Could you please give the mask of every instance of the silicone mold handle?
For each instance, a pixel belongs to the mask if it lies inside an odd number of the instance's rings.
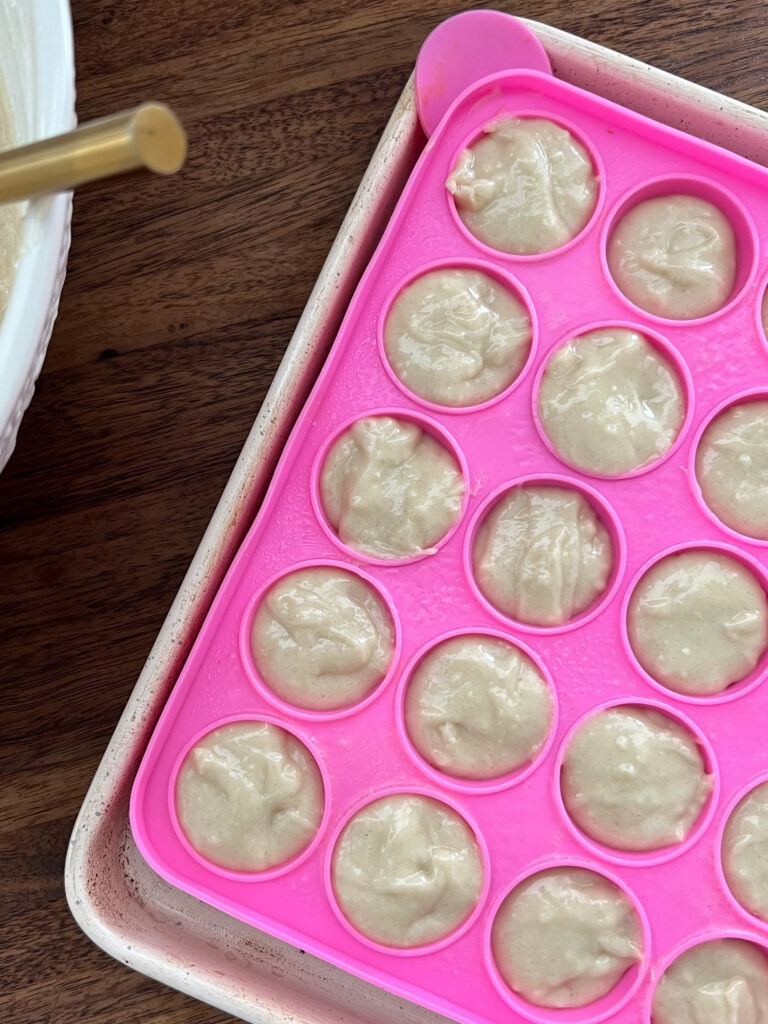
[[[433,30],[422,45],[415,65],[415,85],[417,109],[424,132],[430,136],[456,98],[469,87],[484,78],[495,73],[517,69],[552,73],[548,56],[538,38],[516,18],[498,11],[478,10],[464,12],[444,21]]]

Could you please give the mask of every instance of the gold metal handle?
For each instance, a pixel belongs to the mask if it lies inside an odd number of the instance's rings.
[[[66,191],[90,181],[143,169],[162,174],[174,174],[183,165],[186,154],[186,134],[175,114],[164,104],[146,103],[133,110],[93,121],[65,134],[0,153],[0,203],[11,202],[55,192]]]

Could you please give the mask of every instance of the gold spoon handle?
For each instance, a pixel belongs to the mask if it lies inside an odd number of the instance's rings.
[[[11,202],[51,193],[65,191],[90,181],[143,169],[162,174],[171,174],[181,169],[186,155],[186,136],[183,128],[173,112],[164,104],[146,103],[133,110],[93,121],[65,134],[0,153],[0,203]]]

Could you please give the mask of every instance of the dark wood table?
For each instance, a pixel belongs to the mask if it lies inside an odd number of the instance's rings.
[[[89,119],[153,97],[171,102],[189,129],[189,163],[178,178],[109,183],[84,189],[76,198],[69,272],[49,353],[15,453],[0,479],[0,1018],[8,1024],[39,1022],[219,1022],[226,1017],[117,965],[80,933],[67,908],[61,879],[69,835],[90,780],[206,525],[373,149],[414,63],[419,44],[434,24],[461,8],[449,0],[423,5],[397,0],[355,4],[344,0],[73,0],[80,119]],[[668,2],[664,0],[520,0],[512,12],[544,21],[761,107],[768,105],[768,9],[758,0]]]

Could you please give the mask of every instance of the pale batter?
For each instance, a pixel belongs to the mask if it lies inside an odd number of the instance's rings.
[[[734,288],[737,262],[735,236],[730,223],[715,205],[695,196],[675,194],[657,197],[640,202],[622,217],[609,239],[607,251],[608,264],[616,284],[628,299],[645,311],[668,319],[687,320],[705,316],[715,312],[727,303]]]
[[[473,911],[482,891],[484,871],[480,852],[472,831],[458,814],[440,801],[414,794],[397,794],[373,801],[354,815],[341,834],[333,854],[332,878],[334,891],[342,911],[351,924],[365,936],[381,944],[403,948],[425,945],[442,939],[459,927]]]
[[[514,619],[535,626],[560,626],[587,609],[606,590],[613,565],[613,552],[609,536],[592,507],[580,492],[560,487],[524,485],[512,489],[491,508],[478,529],[473,551],[473,568],[479,589],[494,606]]]
[[[21,239],[21,204],[5,204],[0,206],[0,317],[5,309],[18,258]],[[14,145],[11,117],[3,96],[0,93],[0,151]]]
[[[651,1024],[768,1024],[768,961],[762,947],[748,941],[736,939],[720,939],[702,943],[690,949],[677,958],[663,974],[653,998]]]
[[[633,471],[661,458],[673,444],[683,424],[685,413],[684,395],[677,373],[658,349],[637,332],[620,328],[603,328],[573,339],[551,356],[541,381],[538,403],[541,424],[553,446],[563,460],[580,469],[606,476],[614,476]]]
[[[176,787],[176,808],[182,830],[195,850],[214,864],[235,871],[252,872],[261,871],[281,865],[298,855],[312,841],[321,822],[324,806],[324,789],[319,769],[312,755],[298,739],[277,726],[259,721],[243,721],[222,726],[205,736],[187,755],[180,770]]]
[[[768,921],[768,782],[764,782],[755,788],[743,798],[731,814],[724,832],[722,847],[722,865],[728,885],[734,896],[744,908],[764,921]]]
[[[530,351],[532,331],[530,318],[524,306],[506,287],[480,271],[456,268],[443,268],[426,273],[406,287],[396,299],[387,317],[384,330],[384,343],[387,357],[398,378],[414,393],[431,402],[452,407],[470,406],[490,400],[508,388],[521,372]]]
[[[543,746],[552,723],[553,709],[548,685],[535,665],[519,648],[500,638],[476,635],[454,637],[441,643],[420,661],[408,686],[405,701],[405,721],[408,734],[416,749],[427,762],[449,775],[476,780],[497,778],[531,761]]]
[[[338,568],[314,567],[295,571],[276,582],[259,605],[251,631],[251,648],[256,668],[263,680],[282,699],[301,708],[322,711],[343,708],[361,701],[381,682],[391,663],[395,639],[391,615],[372,587],[357,576]]]
[[[668,556],[656,564],[642,577],[631,598],[627,622],[629,639],[634,652],[644,669],[658,682],[676,692],[694,696],[708,696],[720,693],[752,672],[768,646],[768,602],[762,586],[752,572],[739,561],[715,551],[691,550]]]
[[[321,499],[327,517],[343,542],[357,551],[382,559],[394,559],[434,552],[434,545],[453,527],[460,517],[465,486],[460,468],[454,457],[443,445],[410,421],[381,416],[359,420],[336,441],[326,458],[321,477]]]
[[[598,182],[589,154],[570,132],[546,119],[506,117],[486,127],[482,138],[462,153],[446,184],[453,195],[459,216],[467,228],[478,240],[495,249],[518,255],[540,254],[558,248],[573,239],[584,227],[595,209],[598,192]]]
[[[688,730],[666,715],[648,707],[622,706],[598,712],[585,721],[576,731],[567,750],[561,773],[561,789],[565,806],[572,820],[590,838],[614,849],[637,852],[654,850],[682,842],[692,830],[706,803],[712,788],[712,781],[694,737]]]
[[[704,501],[717,518],[732,529],[747,536],[768,541],[768,400],[752,400],[732,406],[718,415],[704,432],[696,453],[696,475]]]
[[[533,1005],[556,1008],[574,1008],[584,1006],[608,995],[629,968],[642,958],[642,936],[640,922],[630,902],[617,886],[599,874],[586,869],[566,867],[543,871],[517,886],[504,901],[494,921],[492,936],[493,955],[502,977],[513,991]]]

